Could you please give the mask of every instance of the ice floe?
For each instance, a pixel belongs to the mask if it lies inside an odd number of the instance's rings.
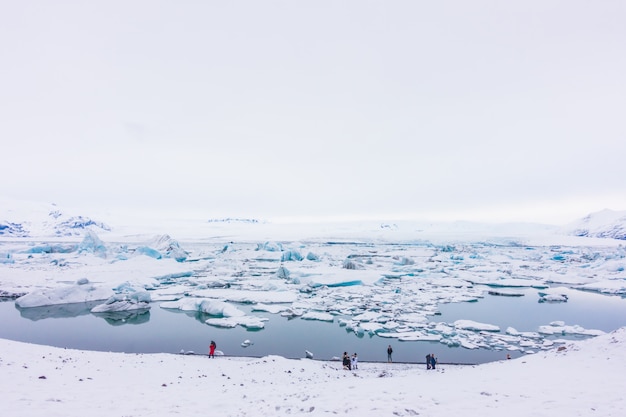
[[[109,299],[114,294],[112,289],[92,284],[88,279],[84,278],[78,280],[74,285],[65,285],[54,288],[48,288],[36,289],[19,298],[15,302],[16,306],[23,308],[46,306],[59,304],[82,303]]]

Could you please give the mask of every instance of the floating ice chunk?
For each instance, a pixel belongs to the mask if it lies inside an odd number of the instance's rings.
[[[361,322],[365,322],[374,321],[378,320],[381,316],[381,314],[377,312],[369,311],[368,311],[353,317],[353,321],[354,320]]]
[[[312,261],[319,261],[319,257],[315,254],[311,252],[309,252],[306,257],[307,260]]]
[[[290,275],[290,274],[289,270],[285,267],[284,266],[280,266],[277,271],[276,274],[277,278],[284,279],[289,279]]]
[[[548,302],[568,302],[568,297],[566,293],[568,290],[565,288],[562,287],[558,288],[551,288],[544,291],[538,291],[539,299],[539,303]]]
[[[253,343],[248,339],[244,340],[241,344],[241,346],[245,348],[246,347],[248,347],[252,345]]]
[[[179,262],[183,262],[187,259],[188,253],[180,246],[179,242],[175,240],[168,235],[164,235],[154,238],[149,246],[156,249],[162,255],[167,258],[172,258]]]
[[[280,316],[292,318],[301,316],[304,314],[304,310],[297,308],[288,308],[280,314],[282,315]]]
[[[233,302],[257,304],[258,303],[265,303],[269,304],[274,303],[291,303],[297,300],[298,294],[292,291],[241,290],[224,288],[226,289],[208,289],[189,292],[191,296],[199,297],[214,298]]]
[[[613,280],[602,280],[592,283],[576,286],[575,288],[582,290],[591,291],[597,292],[605,294],[626,295],[626,280],[622,279],[617,279]]]
[[[541,303],[546,302],[567,302],[569,297],[565,294],[544,294],[540,293],[539,300],[537,300]]]
[[[213,318],[205,320],[205,323],[212,326],[216,327],[225,328],[234,328],[238,326],[239,325],[239,321],[235,318],[231,318],[225,317],[227,318]]]
[[[134,253],[138,255],[143,255],[156,259],[161,259],[162,257],[161,253],[158,251],[154,249],[147,246],[140,246],[136,248]]]
[[[256,304],[252,309],[252,311],[263,311],[268,312],[273,314],[277,314],[288,310],[288,306],[282,305],[280,305]]]
[[[214,318],[206,319],[205,323],[212,326],[218,327],[229,328],[233,328],[239,325],[248,329],[253,330],[259,330],[264,328],[265,326],[264,322],[269,319],[250,316],[230,316],[232,317]]]
[[[508,334],[514,336],[519,336],[527,338],[539,339],[543,337],[538,333],[534,332],[520,332],[516,330],[516,329],[512,327],[508,327],[506,330],[506,334]]]
[[[553,335],[576,335],[593,336],[597,336],[605,334],[603,330],[586,329],[581,326],[577,325],[572,326],[561,324],[563,322],[554,322],[547,326],[540,326],[538,330],[540,334]]]
[[[468,349],[478,349],[479,347],[477,344],[473,343],[466,339],[460,339],[459,342],[462,347]]]
[[[256,249],[257,251],[262,250],[273,252],[278,252],[283,250],[282,244],[278,243],[270,242],[266,242],[262,244],[257,244],[257,248]]]
[[[308,359],[313,359],[313,353],[307,350],[305,350],[305,357]]]
[[[371,322],[366,322],[364,323],[360,323],[359,327],[364,331],[369,333],[370,334],[374,334],[378,332],[379,331],[383,330],[383,326],[379,323]]]
[[[138,291],[130,294],[116,294],[111,297],[103,304],[98,305],[91,309],[91,313],[115,312],[135,310],[148,309],[150,308],[150,294],[146,291]]]
[[[516,297],[520,297],[525,295],[524,293],[520,292],[509,291],[503,290],[489,290],[488,293],[490,295],[499,296]]]
[[[498,288],[503,287],[517,287],[521,288],[525,287],[529,287],[541,289],[548,288],[548,286],[539,281],[529,279],[513,278],[503,278],[499,279],[486,276],[487,277],[480,277],[476,276],[472,278],[465,278],[474,284],[480,284]]]
[[[161,303],[160,307],[167,309],[177,309],[185,311],[196,311],[203,312],[210,315],[225,317],[240,317],[245,316],[245,313],[231,304],[222,301],[198,298],[184,298],[179,300]]]
[[[417,331],[412,332],[408,332],[398,333],[398,339],[401,341],[424,341],[439,342],[442,338],[442,336],[438,334],[429,334]]]
[[[103,242],[100,239],[94,231],[88,230],[86,232],[82,242],[78,246],[78,251],[82,253],[90,253],[102,257],[106,257],[107,249]]]
[[[92,284],[86,279],[81,279],[77,284],[50,289],[37,289],[17,299],[14,303],[19,307],[26,308],[52,305],[76,303],[83,303],[93,301],[107,300],[115,293],[109,288],[98,287]]]
[[[307,312],[301,316],[302,319],[307,320],[316,320],[332,322],[334,321],[334,317],[332,314],[321,312]]]
[[[405,324],[416,326],[420,326],[428,322],[428,318],[424,314],[420,312],[414,313],[408,313],[402,314],[396,317],[396,320]]]
[[[290,261],[302,261],[303,259],[302,255],[297,251],[295,250],[284,251],[281,257],[281,261],[283,262]]]
[[[480,331],[499,332],[500,328],[496,325],[486,324],[469,320],[458,320],[454,322],[454,327],[458,329],[470,330],[475,331]]]
[[[400,325],[400,324],[394,321],[387,321],[381,326],[386,330],[393,330],[399,327]]]

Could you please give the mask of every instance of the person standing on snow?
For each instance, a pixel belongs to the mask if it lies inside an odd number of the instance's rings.
[[[349,354],[346,352],[344,352],[342,361],[343,363],[343,369],[346,370],[351,370],[351,360]]]
[[[209,358],[214,358],[215,356],[216,343],[213,341],[211,341],[209,348]]]
[[[430,370],[431,368],[431,354],[427,354],[426,356],[426,360],[427,370]]]
[[[354,370],[358,369],[358,362],[357,353],[354,353],[351,359],[351,366],[352,370]]]
[[[437,361],[436,358],[434,354],[430,354],[430,357],[431,369],[435,369]]]
[[[393,350],[390,344],[387,349],[388,361],[390,364],[392,361],[392,356]]]

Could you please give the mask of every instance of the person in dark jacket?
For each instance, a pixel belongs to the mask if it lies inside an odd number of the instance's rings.
[[[431,354],[427,354],[426,356],[426,360],[427,370],[430,370],[431,368]]]
[[[346,370],[351,370],[351,359],[348,353],[346,352],[344,352],[343,357],[343,369]]]
[[[437,361],[435,355],[431,353],[430,356],[431,369],[435,369]]]
[[[390,344],[387,349],[388,361],[390,364],[392,361],[392,356],[393,350]]]

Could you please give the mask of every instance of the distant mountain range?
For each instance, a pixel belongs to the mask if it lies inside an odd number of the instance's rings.
[[[54,204],[47,204],[27,202],[12,202],[1,201],[0,206],[0,237],[74,237],[83,236],[86,230],[90,230],[96,233],[110,232],[113,228],[104,222],[82,215],[69,214]],[[561,228],[553,227],[557,234],[585,237],[606,238],[626,240],[626,211],[615,211],[607,209],[587,215],[581,219]],[[469,223],[473,229],[503,227],[508,225],[478,224],[463,222],[453,222],[442,226],[441,230],[445,230],[449,234],[466,231]],[[213,218],[206,220],[206,224],[265,224],[254,218]],[[398,230],[408,227],[407,231],[413,230],[419,232],[415,227],[386,222],[380,224],[379,230]],[[339,229],[349,232],[344,226]],[[528,230],[528,223],[523,228]]]
[[[626,240],[626,211],[615,211],[606,209],[601,211],[592,213],[579,220],[568,225],[564,229],[564,233],[572,235],[586,237],[609,238],[622,240]]]
[[[9,203],[3,202],[0,214],[0,236],[23,237],[53,236],[58,237],[83,236],[86,230],[92,230],[97,233],[103,231],[111,231],[111,227],[104,223],[81,215],[68,215],[53,204],[24,203],[20,202],[19,207],[13,206]]]

